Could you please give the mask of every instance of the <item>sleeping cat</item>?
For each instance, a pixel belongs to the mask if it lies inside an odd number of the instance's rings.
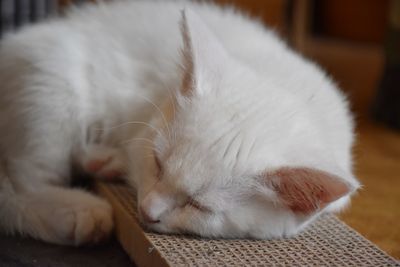
[[[360,186],[352,174],[351,148],[353,141],[353,125],[346,100],[333,83],[317,66],[293,52],[270,31],[257,22],[229,8],[221,8],[212,4],[172,1],[132,1],[88,6],[73,11],[65,18],[26,28],[2,40],[0,51],[0,158],[0,228],[7,233],[21,233],[53,243],[78,245],[102,240],[112,231],[112,209],[107,202],[89,192],[69,187],[72,167],[77,166],[96,178],[111,181],[122,176],[137,188],[140,217],[144,225],[151,230],[168,233],[191,233],[209,237],[279,238],[296,234],[321,213],[341,210],[349,201],[349,196]]]

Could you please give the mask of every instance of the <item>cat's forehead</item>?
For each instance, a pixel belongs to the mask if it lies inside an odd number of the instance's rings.
[[[247,145],[247,143],[243,143],[243,133],[238,129],[234,130],[227,127],[223,129],[219,127],[202,129],[198,127],[180,127],[180,130],[174,134],[175,139],[172,139],[162,152],[162,157],[169,173],[182,179],[199,180],[213,184],[217,184],[222,180],[231,179],[240,173],[240,167],[244,164],[238,164],[242,151],[247,149],[240,146]]]
[[[313,140],[314,143],[318,141],[314,135],[313,126],[306,115],[306,109],[299,110],[290,105],[285,106],[275,101],[254,101],[252,105],[247,103],[246,99],[234,102],[226,101],[220,105],[213,103],[208,103],[209,109],[203,109],[198,103],[179,116],[177,122],[179,126],[174,129],[179,141],[175,143],[176,157],[184,156],[186,160],[191,159],[199,166],[210,169],[214,166],[227,172],[234,176],[242,175],[260,170],[267,167],[283,164],[288,154],[297,149],[301,150],[310,145],[307,140]]]

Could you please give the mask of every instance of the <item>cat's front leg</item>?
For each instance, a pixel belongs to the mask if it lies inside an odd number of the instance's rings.
[[[43,187],[35,191],[24,192],[19,193],[15,192],[0,191],[0,214],[2,218],[0,221],[0,228],[10,233],[14,232],[18,232],[22,234],[28,234],[33,237],[53,243],[65,245],[76,245],[92,243],[96,243],[107,238],[110,234],[113,227],[112,212],[111,206],[105,201],[83,190],[43,185]]]

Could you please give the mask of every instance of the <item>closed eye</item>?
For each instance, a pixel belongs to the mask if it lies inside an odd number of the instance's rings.
[[[210,208],[203,205],[197,201],[192,198],[189,198],[187,202],[186,201],[185,206],[188,206],[193,208],[202,212],[212,212],[212,210]]]

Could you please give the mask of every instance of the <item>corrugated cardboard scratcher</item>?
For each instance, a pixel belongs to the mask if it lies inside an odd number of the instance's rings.
[[[125,250],[138,266],[158,266],[162,267],[169,266],[400,266],[399,262],[392,258],[332,215],[324,215],[319,219],[303,233],[294,238],[274,240],[226,239],[209,239],[191,236],[177,235],[167,235],[148,232],[143,231],[137,219],[135,193],[133,189],[121,184],[107,184],[99,183],[96,190],[103,196],[108,199],[114,208],[117,237]]]

